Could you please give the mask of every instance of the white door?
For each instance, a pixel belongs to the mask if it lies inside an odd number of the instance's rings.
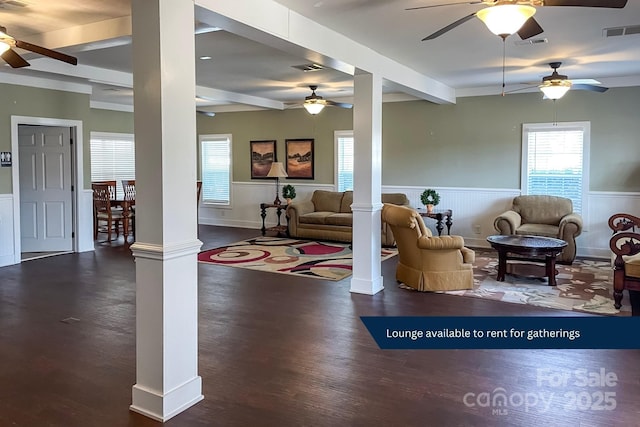
[[[20,125],[18,133],[19,137],[19,156],[21,252],[72,251],[72,188],[70,128],[42,126]]]

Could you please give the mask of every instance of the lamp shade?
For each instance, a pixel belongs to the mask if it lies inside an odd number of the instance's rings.
[[[484,8],[476,13],[477,17],[482,20],[490,31],[495,34],[501,36],[507,36],[516,33],[524,24],[527,20],[535,14],[536,10],[533,6],[510,4],[505,4]]]
[[[554,81],[546,82],[539,87],[546,97],[550,99],[555,100],[562,98],[569,90],[571,86],[571,82],[568,80],[562,80],[558,81]]]
[[[287,177],[288,175],[284,169],[283,164],[282,162],[273,162],[269,171],[267,175],[267,177],[274,177],[278,178]]]
[[[319,113],[323,110],[325,106],[323,103],[317,102],[312,102],[306,101],[303,105],[304,107],[310,114],[315,115]]]

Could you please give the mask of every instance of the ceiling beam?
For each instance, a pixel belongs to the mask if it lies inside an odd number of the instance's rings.
[[[272,0],[246,0],[239,2],[232,0],[196,0],[196,17],[201,21],[255,41],[322,65],[353,75],[357,69],[380,74],[388,84],[422,99],[437,103],[455,103],[454,89],[378,53],[368,47],[354,41],[342,34],[325,27],[299,14]]]

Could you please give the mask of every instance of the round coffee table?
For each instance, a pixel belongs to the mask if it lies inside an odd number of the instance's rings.
[[[544,263],[549,286],[556,286],[556,272],[555,265],[557,255],[568,245],[565,241],[558,239],[538,236],[518,235],[494,235],[486,238],[492,247],[498,251],[499,259],[497,281],[504,281],[507,268],[507,260],[513,260],[537,263]]]

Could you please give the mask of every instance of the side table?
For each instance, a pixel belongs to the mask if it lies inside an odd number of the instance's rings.
[[[450,231],[452,224],[452,209],[435,210],[428,212],[424,209],[416,209],[419,214],[423,217],[434,219],[436,220],[436,228],[440,237],[445,225],[447,226],[447,234],[450,235]]]
[[[287,236],[288,234],[288,229],[287,225],[281,225],[281,214],[284,209],[286,209],[286,203],[285,205],[269,203],[261,203],[260,205],[262,222],[262,226],[261,230],[262,236],[265,236],[267,231],[276,231],[278,236],[282,235]],[[277,226],[267,228],[265,225],[266,214],[268,208],[275,208],[277,215]]]

